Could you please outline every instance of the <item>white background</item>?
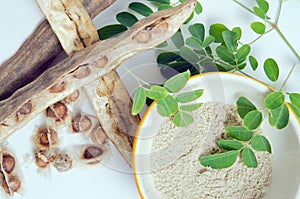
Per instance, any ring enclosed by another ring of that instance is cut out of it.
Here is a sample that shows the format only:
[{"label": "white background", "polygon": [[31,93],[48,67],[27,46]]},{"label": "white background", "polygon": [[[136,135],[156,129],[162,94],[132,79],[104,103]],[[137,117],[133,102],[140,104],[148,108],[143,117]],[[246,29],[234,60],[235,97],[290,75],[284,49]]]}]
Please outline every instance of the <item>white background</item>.
[{"label": "white background", "polygon": [[[16,152],[19,163],[22,171],[25,184],[23,188],[23,192],[20,198],[26,198],[30,199],[41,198],[41,194],[46,198],[62,198],[64,197],[77,199],[86,197],[91,199],[96,198],[115,199],[119,198],[126,199],[132,199],[139,198],[132,174],[120,170],[128,170],[123,160],[114,151],[116,168],[104,166],[89,169],[74,169],[71,171],[63,174],[59,174],[52,170],[51,176],[46,177],[37,172],[36,167],[31,163],[26,163],[24,156],[33,150],[32,146],[31,135],[35,129],[41,122],[41,118],[37,117],[11,137],[8,142]],[[1,1],[0,10],[0,63],[2,63],[16,52],[22,43],[32,32],[38,24],[44,18],[34,0],[11,0],[9,1]],[[192,22],[199,22],[203,23],[207,29],[211,23],[224,23],[230,28],[240,25],[244,29],[242,42],[247,43],[257,36],[249,30],[249,23],[259,20],[238,6],[230,0],[202,0],[203,13],[195,18]],[[287,73],[292,65],[299,62],[279,37],[277,33],[274,31],[264,37],[252,46],[252,54],[259,58],[260,63],[268,57],[274,57],[278,62],[281,70],[281,74],[279,83],[283,81]],[[279,26],[297,51],[300,52],[300,41],[299,37],[300,31],[299,25],[300,13],[300,0],[288,0],[284,4],[280,21]],[[127,61],[121,66],[119,71],[130,93],[135,89],[136,83],[125,76],[123,67],[138,67],[146,63],[155,63],[155,52],[150,52],[142,53],[134,57]],[[94,19],[94,23],[97,28],[116,22],[115,17],[116,13],[127,10],[128,4],[132,1],[117,0],[117,2]],[[139,73],[140,77],[146,74],[145,78],[147,82],[159,82],[163,81],[156,66],[150,64],[152,67],[146,67],[147,71],[143,70]],[[287,85],[287,90],[300,92],[299,84],[300,64],[298,64]],[[278,1],[270,0],[271,18],[275,15],[278,3]],[[254,75],[262,80],[266,80],[261,66]],[[87,105],[85,108],[89,111],[90,107]]]}]

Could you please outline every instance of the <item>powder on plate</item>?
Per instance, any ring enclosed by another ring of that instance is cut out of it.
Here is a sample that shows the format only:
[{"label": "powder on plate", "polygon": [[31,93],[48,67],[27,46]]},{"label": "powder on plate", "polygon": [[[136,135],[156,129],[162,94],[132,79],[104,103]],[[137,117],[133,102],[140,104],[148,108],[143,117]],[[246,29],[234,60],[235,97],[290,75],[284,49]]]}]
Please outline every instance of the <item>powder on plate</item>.
[{"label": "powder on plate", "polygon": [[236,111],[236,107],[232,105],[225,105],[221,103],[214,102],[210,102],[204,104],[201,108],[191,113],[195,119],[194,123],[185,128],[176,127],[170,119],[162,124],[158,134],[154,137],[151,156],[151,167],[156,189],[159,191],[164,199],[222,199],[254,199],[263,197],[271,181],[272,165],[272,155],[267,152],[259,152],[255,151],[258,163],[258,168],[247,168],[242,162],[240,156],[232,167],[226,169],[216,170],[209,167],[204,167],[199,163],[198,159],[204,155],[214,153],[220,150],[216,144],[216,140],[226,137],[225,126],[230,125],[241,125],[241,120]]}]

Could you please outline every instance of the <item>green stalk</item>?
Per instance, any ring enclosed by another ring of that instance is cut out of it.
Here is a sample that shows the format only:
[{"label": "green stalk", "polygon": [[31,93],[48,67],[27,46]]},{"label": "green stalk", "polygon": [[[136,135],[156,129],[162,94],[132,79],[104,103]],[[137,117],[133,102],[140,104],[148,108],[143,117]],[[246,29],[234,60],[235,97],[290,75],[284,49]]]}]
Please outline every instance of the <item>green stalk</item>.
[{"label": "green stalk", "polygon": [[284,80],[283,84],[280,89],[280,91],[282,91],[286,85],[288,80],[290,77],[295,68],[296,64],[294,64],[288,74],[285,80]]}]

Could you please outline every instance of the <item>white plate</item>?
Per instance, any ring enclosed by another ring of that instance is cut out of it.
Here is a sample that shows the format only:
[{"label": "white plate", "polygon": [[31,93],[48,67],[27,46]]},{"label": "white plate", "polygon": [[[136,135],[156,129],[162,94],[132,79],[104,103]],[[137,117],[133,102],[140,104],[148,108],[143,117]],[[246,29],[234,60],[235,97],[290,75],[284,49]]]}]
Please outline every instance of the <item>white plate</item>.
[{"label": "white plate", "polygon": [[[292,112],[288,126],[282,130],[277,130],[269,125],[267,119],[263,123],[262,128],[271,143],[273,152],[274,162],[272,176],[272,182],[268,191],[265,197],[267,199],[296,199],[300,197],[300,160],[299,156],[300,148],[300,122]],[[251,100],[258,108],[263,106],[263,98],[270,92],[270,88],[262,84],[257,81],[247,77],[230,73],[205,73],[205,74],[191,77],[186,87],[187,90],[194,89],[204,89],[204,93],[197,102],[207,102],[211,101],[222,102],[226,104],[235,104],[238,97],[243,96]],[[151,176],[150,160],[153,138],[158,131],[161,125],[166,119],[158,114],[156,106],[154,102],[144,115],[136,136],[133,160],[135,176],[136,181],[141,197],[146,199],[151,198],[160,199],[162,198],[159,193],[155,188],[152,175]]]},{"label": "white plate", "polygon": [[[118,198],[129,199],[135,199],[139,198],[132,174],[121,172],[119,167],[127,171],[129,169],[119,155],[115,151],[115,165],[118,165],[118,169],[114,169],[104,166],[90,170],[74,170],[65,174],[52,173],[51,178],[46,178],[37,173],[35,165],[25,165],[24,154],[28,153],[32,153],[31,137],[35,128],[43,123],[42,118],[39,116],[11,136],[8,142],[15,150],[25,181],[24,192],[21,198],[28,199],[40,198],[41,193],[45,199],[66,197],[75,199],[84,197],[95,198],[101,197],[107,199],[114,199]],[[1,1],[0,6],[0,64],[2,63],[14,54],[23,42],[32,32],[42,19],[44,17],[36,4],[35,0],[29,0],[23,1],[17,0]],[[204,10],[203,14],[195,18],[193,22],[201,22],[205,24],[220,23],[226,23],[229,27],[240,26],[247,27],[249,23],[256,19],[238,7],[230,0],[202,0]],[[152,65],[155,61],[155,51],[149,51],[138,55],[127,61],[118,70],[130,94],[137,88],[137,83],[129,76],[125,74],[123,67],[135,68],[136,73],[150,83],[160,83],[164,80],[160,75],[157,66],[147,67],[145,63]],[[296,60],[291,54],[284,44],[278,39],[277,34],[271,34],[256,44],[254,54],[262,59],[270,56],[278,59],[281,69],[285,69],[292,65]],[[299,18],[300,4],[298,0],[289,0],[284,8],[290,12],[283,12],[281,22],[284,32],[290,40],[294,43],[299,41],[296,27],[294,25],[294,19]],[[115,23],[115,17],[116,13],[127,10],[128,4],[134,0],[123,1],[118,0],[114,5],[92,20],[97,28],[101,27],[107,24]],[[288,89],[299,91],[298,80],[297,76],[293,75],[287,85]],[[88,113],[92,113],[90,105],[84,105],[83,110]],[[254,34],[248,34],[249,31],[244,31],[246,38],[253,38]],[[256,73],[259,77],[264,77],[262,71]],[[297,67],[295,75],[300,72],[300,67]],[[272,10],[276,12],[276,7],[272,5]],[[295,48],[300,51],[300,44]],[[141,65],[146,66],[144,69],[140,68]],[[282,70],[285,75],[287,70]]]}]

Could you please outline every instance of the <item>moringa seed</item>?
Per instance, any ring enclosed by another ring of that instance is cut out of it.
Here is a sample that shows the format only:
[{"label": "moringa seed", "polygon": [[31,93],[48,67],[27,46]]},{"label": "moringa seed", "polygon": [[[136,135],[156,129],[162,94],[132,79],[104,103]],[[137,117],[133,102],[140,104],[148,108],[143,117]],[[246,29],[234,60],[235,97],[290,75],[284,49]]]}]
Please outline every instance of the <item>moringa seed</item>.
[{"label": "moringa seed", "polygon": [[152,37],[150,33],[148,32],[150,31],[145,30],[141,30],[143,31],[138,32],[134,37],[133,39],[138,43],[148,43]]},{"label": "moringa seed", "polygon": [[10,176],[7,181],[3,180],[2,182],[2,186],[5,192],[9,194],[13,194],[14,193],[19,191],[17,190],[19,190],[21,186],[21,182],[18,178],[17,176]]},{"label": "moringa seed", "polygon": [[61,92],[65,90],[65,82],[63,81],[61,82],[59,82],[50,87],[49,92],[52,93],[57,93]]},{"label": "moringa seed", "polygon": [[2,158],[2,166],[4,171],[9,174],[12,173],[15,167],[15,159],[11,154],[7,153],[3,153]]},{"label": "moringa seed", "polygon": [[36,152],[35,153],[35,161],[36,165],[40,168],[44,168],[48,167],[49,163],[53,162],[55,159],[55,155],[52,153],[48,151],[44,150],[40,150]]},{"label": "moringa seed", "polygon": [[61,102],[58,102],[54,104],[46,109],[47,118],[48,117],[57,119],[55,120],[57,121],[64,120],[67,116],[68,109],[67,108],[65,104]]},{"label": "moringa seed", "polygon": [[35,138],[36,144],[41,145],[39,146],[48,148],[50,145],[54,145],[58,143],[58,137],[57,132],[50,128],[49,129],[45,128],[41,128],[37,133]]},{"label": "moringa seed", "polygon": [[93,143],[98,144],[103,144],[107,143],[107,138],[104,131],[101,126],[99,126],[95,128],[91,131],[90,137],[91,135],[91,141],[92,139]]},{"label": "moringa seed", "polygon": [[78,98],[79,98],[80,94],[79,90],[77,90],[71,94],[65,98],[64,97],[64,102],[69,103],[75,102]]},{"label": "moringa seed", "polygon": [[99,147],[95,146],[88,146],[84,151],[82,156],[84,160],[85,159],[92,159],[100,157],[103,153],[103,149]]},{"label": "moringa seed", "polygon": [[85,66],[80,66],[74,73],[73,77],[77,78],[78,79],[82,79],[90,75],[91,71],[91,69],[89,67]]},{"label": "moringa seed", "polygon": [[71,169],[73,164],[73,160],[72,159],[68,154],[64,153],[61,153],[57,155],[53,163],[53,166],[60,172],[65,172]]},{"label": "moringa seed", "polygon": [[81,114],[80,115],[76,115],[72,120],[72,128],[75,133],[81,132],[85,132],[89,130],[92,126],[92,122],[90,118],[88,116]]},{"label": "moringa seed", "polygon": [[107,56],[101,56],[98,60],[94,62],[94,66],[95,64],[98,68],[102,68],[108,63],[108,59]]}]

